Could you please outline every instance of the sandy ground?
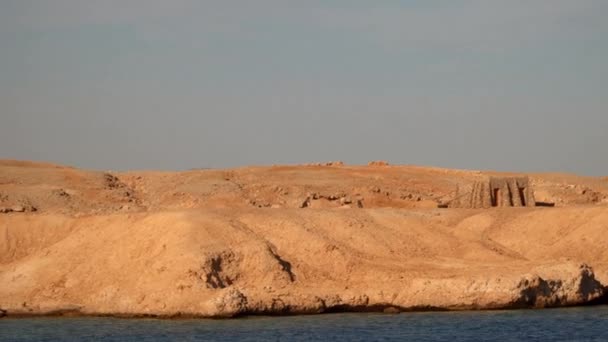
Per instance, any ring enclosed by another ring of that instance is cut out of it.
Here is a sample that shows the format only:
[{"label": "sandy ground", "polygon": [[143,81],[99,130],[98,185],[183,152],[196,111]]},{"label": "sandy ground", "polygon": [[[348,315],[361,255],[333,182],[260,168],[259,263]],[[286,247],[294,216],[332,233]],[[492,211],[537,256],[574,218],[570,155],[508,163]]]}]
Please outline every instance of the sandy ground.
[{"label": "sandy ground", "polygon": [[513,308],[577,305],[606,300],[608,280],[608,179],[562,174],[529,174],[538,201],[556,203],[554,208],[438,209],[437,205],[453,198],[457,190],[488,176],[516,176],[521,174],[405,166],[368,166],[318,165],[251,167],[226,170],[194,170],[179,172],[107,172],[81,170],[57,165],[18,161],[0,161],[0,315],[67,314],[229,317],[244,314],[285,314],[342,311]]}]

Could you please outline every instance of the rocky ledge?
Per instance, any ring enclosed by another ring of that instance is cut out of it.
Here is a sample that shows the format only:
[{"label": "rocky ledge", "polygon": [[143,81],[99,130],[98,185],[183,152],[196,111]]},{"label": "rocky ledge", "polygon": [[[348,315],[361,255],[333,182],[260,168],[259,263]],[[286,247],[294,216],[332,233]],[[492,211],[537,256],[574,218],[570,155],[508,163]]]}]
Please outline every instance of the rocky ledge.
[{"label": "rocky ledge", "polygon": [[93,304],[77,305],[64,303],[39,301],[35,306],[24,303],[17,305],[6,300],[0,312],[0,317],[17,317],[43,315],[50,316],[63,316],[88,315],[128,317],[189,318],[193,317],[212,318],[229,318],[250,315],[286,315],[346,312],[375,312],[394,313],[418,311],[480,310],[545,308],[601,304],[608,304],[608,289],[596,279],[592,268],[584,264],[566,263],[540,267],[529,273],[518,276],[505,276],[489,278],[473,278],[461,277],[446,279],[416,279],[400,286],[393,286],[391,291],[387,287],[347,289],[339,292],[296,284],[278,290],[240,287],[232,285],[216,289],[204,300],[179,307],[161,301],[155,306],[138,304],[125,307],[116,311]]}]

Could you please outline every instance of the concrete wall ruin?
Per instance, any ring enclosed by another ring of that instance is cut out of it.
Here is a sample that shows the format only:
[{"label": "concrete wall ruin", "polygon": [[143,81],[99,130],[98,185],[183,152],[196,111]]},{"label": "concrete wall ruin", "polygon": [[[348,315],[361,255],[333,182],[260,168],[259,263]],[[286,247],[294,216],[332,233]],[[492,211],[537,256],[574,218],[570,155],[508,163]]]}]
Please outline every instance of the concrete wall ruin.
[{"label": "concrete wall ruin", "polygon": [[534,207],[536,204],[533,190],[529,181],[528,177],[490,177],[488,180],[475,182],[470,189],[463,190],[459,188],[456,198],[446,206],[456,208],[479,208],[502,207]]}]

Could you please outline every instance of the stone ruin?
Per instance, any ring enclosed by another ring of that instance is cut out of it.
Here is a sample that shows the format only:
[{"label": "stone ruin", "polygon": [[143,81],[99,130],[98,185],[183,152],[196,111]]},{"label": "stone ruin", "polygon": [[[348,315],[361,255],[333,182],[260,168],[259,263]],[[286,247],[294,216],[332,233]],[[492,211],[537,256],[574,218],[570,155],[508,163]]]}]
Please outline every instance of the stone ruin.
[{"label": "stone ruin", "polygon": [[480,208],[503,207],[535,207],[536,203],[533,190],[528,177],[491,177],[484,181],[476,181],[470,189],[463,191],[460,187],[457,192],[457,196],[451,201],[446,204],[440,204],[439,207],[460,208]]}]

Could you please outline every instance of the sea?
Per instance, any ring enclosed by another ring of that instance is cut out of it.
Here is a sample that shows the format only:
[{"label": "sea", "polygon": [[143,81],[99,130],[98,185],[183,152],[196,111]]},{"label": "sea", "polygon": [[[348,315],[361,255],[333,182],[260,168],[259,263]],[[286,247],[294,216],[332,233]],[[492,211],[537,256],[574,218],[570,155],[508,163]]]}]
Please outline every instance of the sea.
[{"label": "sea", "polygon": [[608,341],[608,306],[586,307],[534,310],[449,312],[412,312],[397,314],[363,313],[341,313],[303,316],[265,317],[259,316],[220,320],[202,319],[131,319],[86,317],[72,318],[68,317],[46,318],[0,318],[0,342],[35,341],[91,341],[116,342],[145,341],[155,342],[166,341],[451,341]]}]

